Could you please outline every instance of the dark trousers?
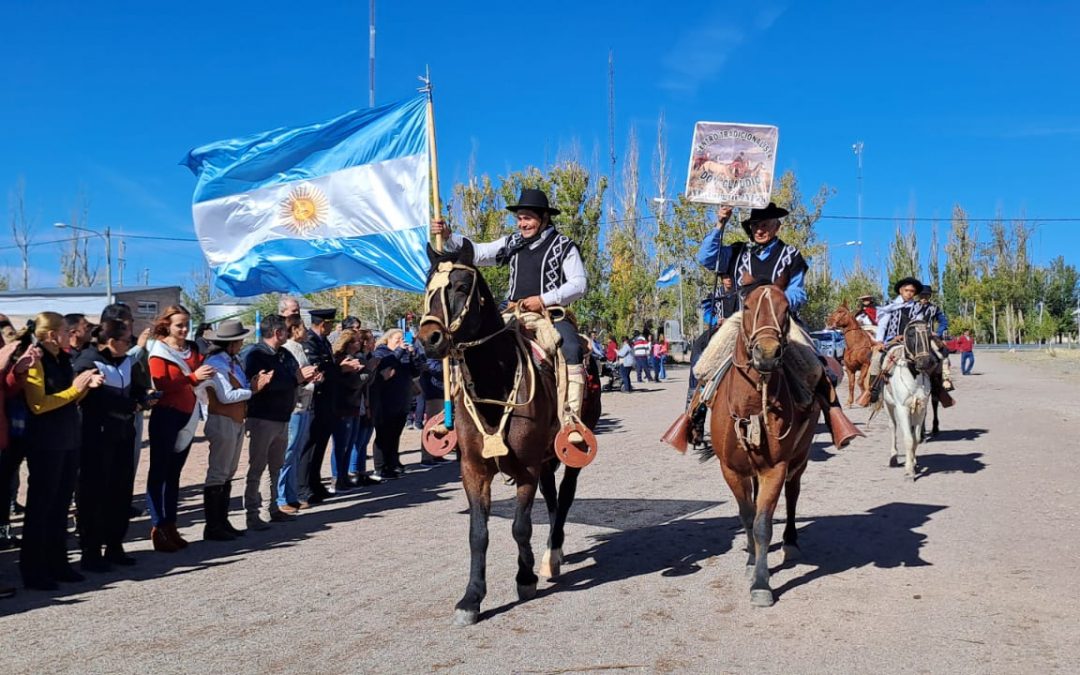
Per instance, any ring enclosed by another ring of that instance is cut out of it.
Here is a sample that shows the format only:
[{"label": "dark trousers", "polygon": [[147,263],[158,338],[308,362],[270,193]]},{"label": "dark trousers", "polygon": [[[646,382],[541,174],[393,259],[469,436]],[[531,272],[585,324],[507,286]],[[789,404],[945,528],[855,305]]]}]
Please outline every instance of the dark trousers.
[{"label": "dark trousers", "polygon": [[132,420],[123,420],[107,417],[100,423],[89,426],[84,424],[78,488],[78,504],[80,544],[84,556],[96,557],[101,554],[101,546],[116,546],[122,544],[128,530],[135,472],[134,459],[131,449],[134,442],[135,430]]},{"label": "dark trousers", "polygon": [[167,525],[175,525],[178,505],[180,476],[190,450],[190,444],[181,452],[174,450],[178,433],[188,422],[190,414],[173,408],[158,406],[152,409],[149,423],[150,457],[147,481],[147,501],[152,524],[156,527]]},{"label": "dark trousers", "polygon": [[[961,352],[961,371],[962,375],[970,375],[972,371],[974,363],[974,356],[973,352]],[[0,476],[0,480],[2,480],[2,476]]]},{"label": "dark trousers", "polygon": [[10,524],[11,507],[13,499],[16,493],[18,484],[18,474],[21,464],[26,457],[26,437],[13,437],[9,439],[8,447],[0,450],[0,525],[6,525]]},{"label": "dark trousers", "polygon": [[621,375],[622,383],[621,392],[629,392],[633,390],[631,383],[631,369],[629,366],[619,365],[619,370]]},{"label": "dark trousers", "polygon": [[407,411],[395,414],[384,414],[380,416],[375,425],[375,434],[374,467],[376,472],[400,468],[399,449],[400,438],[406,422]]},{"label": "dark trousers", "polygon": [[568,365],[581,365],[583,362],[583,352],[580,337],[573,324],[568,321],[561,320],[553,322],[553,325],[562,338],[561,351]]},{"label": "dark trousers", "polygon": [[311,496],[325,491],[321,481],[321,468],[325,458],[326,449],[339,419],[331,411],[323,410],[316,406],[309,434],[308,440],[300,460],[300,468],[298,484],[298,492],[300,499],[305,500]]},{"label": "dark trousers", "polygon": [[635,356],[635,366],[637,381],[639,384],[643,381],[642,374],[644,371],[645,381],[650,381],[652,380],[648,363],[648,357],[644,356]]},{"label": "dark trousers", "polygon": [[56,448],[44,443],[34,443],[27,453],[27,460],[29,472],[27,501],[20,560],[20,568],[24,581],[48,578],[68,565],[67,556],[67,518],[76,483],[79,459],[78,448]]}]

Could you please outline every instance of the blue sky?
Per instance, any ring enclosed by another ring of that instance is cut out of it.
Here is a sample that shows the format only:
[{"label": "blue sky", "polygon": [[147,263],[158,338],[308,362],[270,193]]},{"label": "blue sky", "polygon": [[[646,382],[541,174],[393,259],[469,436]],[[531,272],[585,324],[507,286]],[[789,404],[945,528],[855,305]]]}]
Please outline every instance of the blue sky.
[{"label": "blue sky", "polygon": [[[801,3],[669,2],[634,5],[625,2],[466,3],[378,1],[376,101],[387,102],[413,95],[417,76],[429,64],[435,83],[443,196],[473,168],[478,173],[502,174],[531,165],[545,165],[576,146],[585,162],[607,167],[607,64],[609,48],[616,56],[616,148],[620,156],[631,127],[638,131],[648,172],[658,113],[665,113],[675,189],[682,188],[693,123],[698,119],[779,125],[778,170],[794,168],[807,195],[824,182],[837,189],[825,213],[851,216],[857,212],[856,161],[850,145],[864,140],[864,215],[921,218],[920,241],[929,243],[930,218],[941,217],[943,236],[953,203],[961,203],[973,217],[1080,218],[1080,207],[1067,198],[1080,179],[1080,93],[1074,85],[1080,61],[1080,9],[1070,3]],[[281,126],[319,121],[368,104],[368,2],[70,2],[14,0],[0,7],[5,36],[0,45],[0,185],[7,192],[22,175],[39,242],[58,237],[51,223],[67,220],[81,189],[90,200],[90,226],[134,234],[191,238],[190,200],[195,178],[177,163],[193,146]],[[130,285],[145,266],[153,283],[180,283],[202,258],[195,243],[129,239],[125,280]],[[1040,224],[1033,252],[1039,262],[1060,254],[1080,264],[1080,221]],[[863,256],[872,263],[893,237],[893,221],[864,221]],[[34,248],[32,284],[49,286],[57,281],[57,247]],[[856,239],[858,224],[849,220],[824,220],[820,235],[831,243]],[[19,256],[12,246],[5,203],[0,262],[16,279]],[[834,265],[850,264],[853,248],[836,248]]]}]

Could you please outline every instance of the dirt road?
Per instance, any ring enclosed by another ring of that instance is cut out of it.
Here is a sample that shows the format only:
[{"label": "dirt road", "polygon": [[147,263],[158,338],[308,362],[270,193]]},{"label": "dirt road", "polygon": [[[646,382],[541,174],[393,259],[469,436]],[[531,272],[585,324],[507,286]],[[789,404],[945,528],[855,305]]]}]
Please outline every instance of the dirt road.
[{"label": "dirt road", "polygon": [[[498,484],[489,556],[488,596],[480,624],[466,629],[450,627],[454,604],[464,589],[468,567],[465,506],[455,464],[411,473],[399,481],[337,498],[291,522],[233,543],[197,542],[173,556],[149,551],[145,517],[132,524],[135,573],[98,575],[59,594],[25,592],[0,603],[1,670],[12,673],[71,672],[313,672],[459,673],[675,672],[1042,673],[1080,670],[1076,524],[1080,508],[1076,478],[1080,383],[1018,357],[979,353],[975,376],[958,378],[958,406],[942,414],[942,434],[919,449],[924,474],[913,484],[887,465],[888,424],[879,417],[852,449],[834,453],[820,433],[800,501],[799,528],[805,560],[787,567],[773,551],[775,607],[753,610],[742,571],[744,538],[717,464],[679,455],[656,441],[684,400],[686,370],[675,370],[670,381],[633,394],[606,394],[600,457],[584,472],[567,536],[568,562],[556,583],[543,582],[537,599],[518,605],[514,580],[516,550],[510,535],[510,488]],[[206,450],[195,448],[186,475],[181,531],[197,541],[202,529],[198,489]],[[535,549],[541,553],[547,529],[544,511],[535,509]],[[0,555],[0,574],[14,582],[16,556]],[[402,447],[417,447],[417,434],[411,431]],[[856,409],[851,417],[864,424],[867,413]]]}]

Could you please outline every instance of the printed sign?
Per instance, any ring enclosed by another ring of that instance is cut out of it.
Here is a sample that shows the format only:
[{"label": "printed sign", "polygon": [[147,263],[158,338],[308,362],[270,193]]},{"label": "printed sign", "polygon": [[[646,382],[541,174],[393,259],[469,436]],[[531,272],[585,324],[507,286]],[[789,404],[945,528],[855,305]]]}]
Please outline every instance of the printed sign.
[{"label": "printed sign", "polygon": [[695,124],[686,189],[687,200],[694,202],[742,207],[763,208],[770,202],[779,132],[776,126],[714,122],[699,122]]}]

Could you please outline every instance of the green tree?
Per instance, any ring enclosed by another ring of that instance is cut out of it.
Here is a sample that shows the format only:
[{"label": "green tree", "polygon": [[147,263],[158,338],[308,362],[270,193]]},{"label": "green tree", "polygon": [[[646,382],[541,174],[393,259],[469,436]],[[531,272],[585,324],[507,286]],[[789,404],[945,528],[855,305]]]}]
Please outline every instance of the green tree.
[{"label": "green tree", "polygon": [[[806,278],[807,303],[801,311],[801,318],[810,326],[823,326],[826,318],[836,305],[835,286],[828,260],[827,245],[817,241],[815,227],[827,202],[835,193],[835,189],[822,184],[808,202],[803,198],[795,173],[790,170],[783,173],[773,187],[772,199],[777,205],[787,209],[790,214],[782,220],[783,225],[779,234],[780,238],[799,249],[811,268]],[[819,256],[822,262],[814,262]]]},{"label": "green tree", "polygon": [[896,229],[895,238],[890,247],[888,265],[889,289],[893,288],[898,281],[907,277],[919,278],[921,271],[918,252],[917,237],[914,217],[909,220],[906,232],[898,222]]},{"label": "green tree", "polygon": [[210,301],[214,292],[213,281],[213,274],[208,265],[204,264],[200,267],[196,267],[191,270],[188,278],[182,286],[181,299],[184,305],[191,313],[192,322],[195,327],[204,322],[206,313],[205,308]]},{"label": "green tree", "polygon": [[1063,256],[1058,256],[1037,276],[1042,279],[1040,291],[1041,299],[1045,304],[1045,312],[1053,319],[1055,326],[1054,335],[1060,339],[1066,334],[1072,333],[1076,327],[1076,319],[1072,312],[1076,310],[1080,283],[1080,274],[1075,266],[1066,264]]},{"label": "green tree", "polygon": [[974,308],[973,299],[963,291],[974,280],[976,272],[975,261],[977,243],[964,210],[958,203],[953,209],[951,227],[945,247],[946,259],[942,281],[943,309],[950,317],[969,316]]}]

